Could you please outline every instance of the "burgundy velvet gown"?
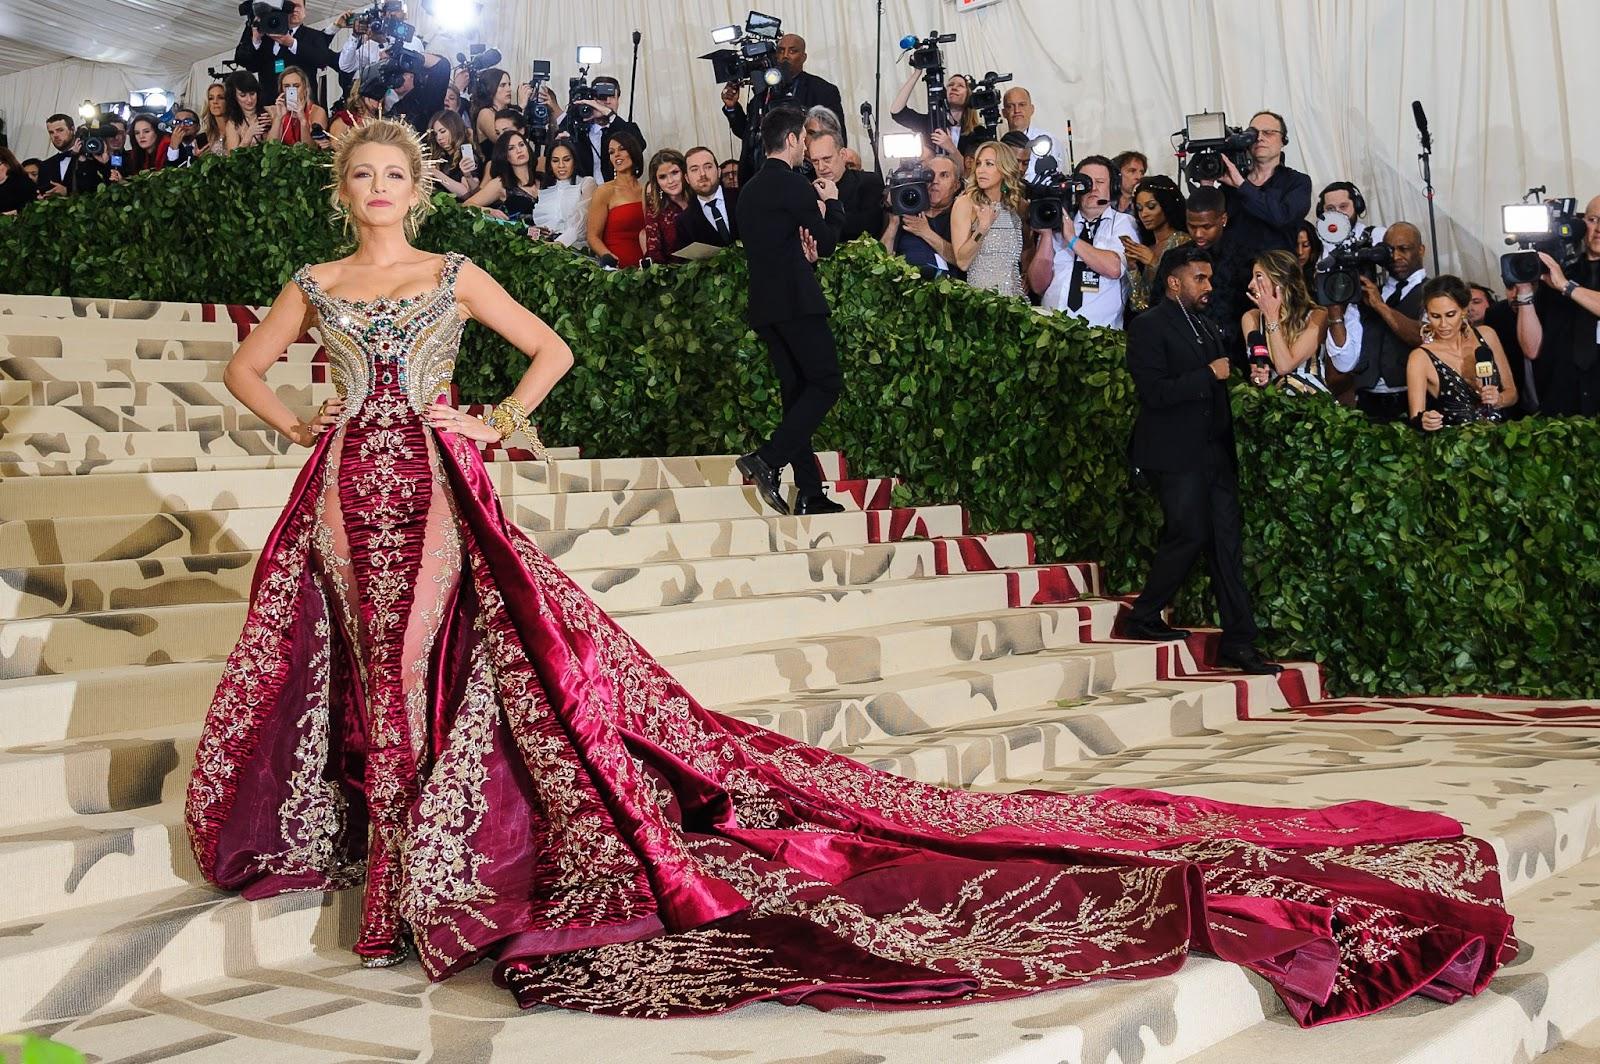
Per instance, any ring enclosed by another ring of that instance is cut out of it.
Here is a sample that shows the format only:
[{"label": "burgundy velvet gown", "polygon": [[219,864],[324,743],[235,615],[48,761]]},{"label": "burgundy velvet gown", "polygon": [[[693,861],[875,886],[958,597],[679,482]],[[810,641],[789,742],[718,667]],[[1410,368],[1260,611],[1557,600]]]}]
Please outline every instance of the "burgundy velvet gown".
[{"label": "burgundy velvet gown", "polygon": [[1176,971],[1194,949],[1243,965],[1269,981],[1302,1025],[1369,1014],[1418,993],[1445,1001],[1480,991],[1515,948],[1491,849],[1446,817],[1359,801],[1321,809],[1247,807],[1127,788],[1086,795],[973,793],[904,779],[704,709],[504,516],[474,444],[428,428],[418,413],[448,385],[460,334],[452,255],[435,290],[413,299],[351,302],[326,295],[303,269],[295,276],[318,312],[334,379],[346,401],[341,424],[320,438],[258,563],[247,620],[208,714],[187,799],[187,825],[198,864],[211,882],[249,897],[364,886],[358,954],[383,956],[408,928],[428,976],[439,980],[487,956],[516,1000],[626,1016],[669,1017],[723,1011],[758,1000],[885,1009],[929,1007],[1011,997],[1106,978],[1148,978]]}]

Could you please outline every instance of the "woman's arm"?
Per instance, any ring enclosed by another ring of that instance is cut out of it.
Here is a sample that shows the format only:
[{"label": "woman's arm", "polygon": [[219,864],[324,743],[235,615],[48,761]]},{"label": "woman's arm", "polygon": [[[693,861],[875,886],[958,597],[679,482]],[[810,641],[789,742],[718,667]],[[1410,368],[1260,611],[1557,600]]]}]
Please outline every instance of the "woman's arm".
[{"label": "woman's arm", "polygon": [[461,268],[456,287],[457,299],[470,317],[497,333],[525,354],[532,361],[511,394],[528,412],[536,409],[573,364],[572,350],[546,323],[511,297],[494,279],[479,267],[468,261]]},{"label": "woman's arm", "polygon": [[1428,399],[1429,361],[1426,351],[1418,347],[1410,353],[1407,365],[1407,376],[1408,390],[1407,395],[1408,411],[1413,422],[1421,416],[1421,427],[1428,432],[1442,427],[1442,414],[1438,411],[1430,411],[1425,408]]},{"label": "woman's arm", "polygon": [[316,429],[296,416],[277,396],[275,390],[264,380],[268,371],[310,324],[313,314],[311,306],[304,293],[296,283],[290,282],[283,287],[265,317],[240,343],[225,370],[223,380],[229,392],[272,429],[305,446],[310,446],[314,441]]},{"label": "woman's arm", "polygon": [[480,142],[484,141],[495,142],[494,127],[494,108],[486,106],[479,111],[474,125]]},{"label": "woman's arm", "polygon": [[471,190],[465,181],[457,181],[441,170],[436,170],[434,174],[435,183],[459,199],[464,199],[471,194]]},{"label": "woman's arm", "polygon": [[605,186],[599,188],[590,201],[587,218],[587,239],[589,248],[596,256],[609,255],[613,258],[617,257],[604,243],[603,234],[608,213],[612,190],[612,183],[608,182]]},{"label": "woman's arm", "polygon": [[1293,372],[1313,356],[1321,344],[1326,320],[1326,313],[1319,310],[1313,312],[1306,326],[1290,345],[1286,338],[1286,331],[1281,328],[1266,333],[1269,353],[1275,371],[1283,377]]},{"label": "woman's arm", "polygon": [[468,206],[489,207],[499,203],[505,198],[503,186],[500,180],[496,177],[491,176],[483,182],[478,191],[469,197],[464,204]]},{"label": "woman's arm", "polygon": [[952,235],[957,265],[963,270],[968,269],[978,253],[982,235],[975,231],[974,221],[976,208],[970,196],[963,195],[958,197],[952,208]]}]

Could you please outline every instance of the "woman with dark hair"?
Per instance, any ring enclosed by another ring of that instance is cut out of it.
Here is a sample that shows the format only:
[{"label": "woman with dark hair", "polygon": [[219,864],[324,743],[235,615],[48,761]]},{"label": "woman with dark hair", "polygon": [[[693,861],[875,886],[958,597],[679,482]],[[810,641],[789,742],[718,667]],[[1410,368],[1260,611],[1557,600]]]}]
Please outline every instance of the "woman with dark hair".
[{"label": "woman with dark hair", "polygon": [[270,112],[259,104],[259,84],[254,74],[244,69],[229,74],[224,83],[226,96],[224,153],[230,153],[238,148],[256,145],[264,140],[271,121]]},{"label": "woman with dark hair", "polygon": [[517,130],[509,130],[499,138],[489,168],[489,175],[474,194],[464,201],[466,205],[489,208],[489,212],[503,218],[524,219],[534,211],[538,196],[537,177],[533,168],[532,151],[524,135]]},{"label": "woman with dark hair", "polygon": [[944,129],[932,129],[930,115],[912,109],[909,105],[911,94],[922,79],[921,70],[912,70],[891,104],[891,119],[901,126],[922,135],[926,147],[953,156],[958,155],[961,139],[979,127],[982,117],[977,109],[967,106],[973,85],[972,79],[966,74],[949,74],[945,84],[945,99],[952,125]]},{"label": "woman with dark hair", "polygon": [[38,188],[25,171],[23,165],[9,148],[0,145],[0,214],[14,214],[37,198]]},{"label": "woman with dark hair", "polygon": [[627,128],[612,135],[607,144],[608,157],[614,169],[615,177],[598,188],[590,203],[587,231],[589,248],[602,260],[609,258],[622,267],[638,266],[643,257],[642,232],[645,226],[644,191],[639,179],[644,171],[644,145],[638,136]]},{"label": "woman with dark hair", "polygon": [[1407,394],[1411,423],[1426,432],[1482,421],[1503,421],[1504,410],[1517,404],[1518,394],[1506,355],[1494,330],[1482,333],[1468,321],[1467,311],[1472,290],[1458,277],[1447,275],[1425,281],[1422,290],[1424,315],[1423,346],[1411,351],[1407,367]]},{"label": "woman with dark hair", "polygon": [[1322,248],[1320,236],[1314,223],[1308,220],[1302,220],[1296,232],[1296,257],[1309,292],[1315,293],[1315,278],[1318,258]]},{"label": "woman with dark hair", "polygon": [[1190,241],[1186,226],[1185,199],[1173,179],[1156,174],[1139,182],[1133,194],[1134,215],[1139,237],[1138,242],[1125,237],[1122,242],[1128,260],[1131,265],[1128,310],[1136,314],[1147,310],[1151,304],[1156,276],[1162,256],[1172,249]]},{"label": "woman with dark hair", "polygon": [[1330,394],[1328,360],[1323,343],[1327,328],[1327,310],[1313,302],[1295,257],[1287,251],[1275,250],[1263,254],[1255,261],[1246,293],[1257,308],[1244,313],[1240,329],[1245,336],[1260,330],[1266,341],[1270,366],[1252,366],[1251,381],[1260,388],[1278,378],[1286,390],[1306,394]]},{"label": "woman with dark hair", "polygon": [[469,108],[471,128],[479,144],[480,152],[485,159],[489,159],[496,144],[498,135],[495,129],[495,118],[497,113],[514,102],[515,90],[510,74],[499,67],[491,67],[479,72],[471,94]]},{"label": "woman with dark hair", "polygon": [[552,145],[548,155],[549,179],[544,183],[530,220],[532,224],[530,236],[582,250],[587,250],[587,226],[589,206],[598,185],[593,177],[579,177],[576,172],[576,157],[569,142],[562,140]]},{"label": "woman with dark hair", "polygon": [[458,113],[446,109],[434,114],[423,142],[435,162],[435,182],[460,200],[467,200],[478,189],[477,165],[471,149],[468,127]]},{"label": "woman with dark hair", "polygon": [[124,157],[123,174],[129,176],[149,170],[161,169],[165,164],[168,146],[170,142],[163,134],[155,117],[147,113],[140,113],[133,118],[130,124],[129,145]]},{"label": "woman with dark hair", "polygon": [[1118,154],[1112,161],[1120,180],[1120,195],[1112,207],[1120,213],[1129,214],[1134,212],[1137,187],[1144,179],[1148,169],[1148,158],[1141,152],[1134,150],[1128,150]]},{"label": "woman with dark hair", "polygon": [[686,164],[684,155],[674,149],[663,149],[653,155],[647,169],[648,177],[644,193],[645,218],[644,255],[654,262],[669,262],[673,253],[689,244],[687,228],[679,224],[683,214],[690,206],[690,197],[685,180]]}]

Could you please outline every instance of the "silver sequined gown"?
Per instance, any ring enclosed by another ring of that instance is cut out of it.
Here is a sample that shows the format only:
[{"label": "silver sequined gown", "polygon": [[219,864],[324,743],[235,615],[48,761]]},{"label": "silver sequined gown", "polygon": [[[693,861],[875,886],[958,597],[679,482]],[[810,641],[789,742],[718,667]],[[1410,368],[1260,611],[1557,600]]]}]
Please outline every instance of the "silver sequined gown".
[{"label": "silver sequined gown", "polygon": [[1023,247],[1023,236],[1020,218],[1013,210],[1002,206],[997,217],[979,245],[977,256],[967,270],[967,282],[973,286],[1011,296],[1022,296],[1025,291],[1020,271],[1020,264]]}]

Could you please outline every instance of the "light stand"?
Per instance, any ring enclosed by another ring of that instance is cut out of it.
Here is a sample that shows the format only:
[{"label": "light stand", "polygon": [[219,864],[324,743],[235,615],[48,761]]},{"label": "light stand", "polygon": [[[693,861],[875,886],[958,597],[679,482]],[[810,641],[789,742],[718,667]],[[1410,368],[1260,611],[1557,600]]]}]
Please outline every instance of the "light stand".
[{"label": "light stand", "polygon": [[639,58],[639,52],[641,40],[641,32],[635,29],[632,34],[632,66],[630,76],[630,95],[629,100],[628,123],[633,122],[635,96],[637,84],[637,73]]},{"label": "light stand", "polygon": [[872,147],[875,172],[881,176],[883,172],[880,154],[878,130],[874,120],[874,112],[871,103],[862,102],[860,114],[865,130]]},{"label": "light stand", "polygon": [[1428,208],[1429,224],[1429,244],[1432,250],[1433,266],[1433,276],[1440,276],[1440,265],[1436,218],[1435,193],[1431,178],[1431,138],[1424,110],[1420,101],[1412,101],[1413,113],[1417,125],[1421,149],[1419,156]]}]

